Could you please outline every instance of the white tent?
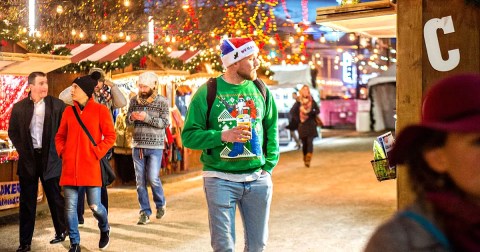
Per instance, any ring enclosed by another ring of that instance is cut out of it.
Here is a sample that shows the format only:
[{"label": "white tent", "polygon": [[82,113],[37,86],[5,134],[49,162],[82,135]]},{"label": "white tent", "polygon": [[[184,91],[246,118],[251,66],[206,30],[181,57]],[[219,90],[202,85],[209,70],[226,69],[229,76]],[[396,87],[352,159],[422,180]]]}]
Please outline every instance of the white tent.
[{"label": "white tent", "polygon": [[371,100],[370,116],[371,128],[375,131],[382,131],[386,129],[395,129],[395,123],[396,93],[396,65],[391,65],[388,70],[376,77],[372,78],[368,81],[369,97]]},{"label": "white tent", "polygon": [[274,71],[273,80],[278,82],[278,85],[282,87],[295,87],[299,84],[303,85],[307,84],[312,87],[311,68],[307,65],[272,65],[269,70]]}]

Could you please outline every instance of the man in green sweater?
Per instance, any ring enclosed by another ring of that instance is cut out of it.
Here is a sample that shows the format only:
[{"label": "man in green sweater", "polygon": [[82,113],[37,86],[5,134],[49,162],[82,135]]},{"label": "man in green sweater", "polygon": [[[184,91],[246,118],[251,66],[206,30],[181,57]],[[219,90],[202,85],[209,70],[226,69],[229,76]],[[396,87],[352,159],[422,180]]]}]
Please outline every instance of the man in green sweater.
[{"label": "man in green sweater", "polygon": [[207,85],[201,86],[193,97],[188,110],[182,136],[183,143],[187,148],[203,150],[201,161],[203,165],[204,188],[208,205],[211,242],[214,251],[234,251],[235,245],[235,212],[238,205],[243,220],[245,232],[245,251],[264,251],[268,237],[268,223],[273,187],[271,174],[279,159],[279,150],[277,125],[278,115],[274,100],[267,88],[265,98],[252,80],[258,79],[256,71],[259,67],[258,48],[253,40],[249,38],[231,38],[223,40],[221,47],[222,54],[221,59],[226,70],[224,74],[216,78],[216,96],[207,119]]}]

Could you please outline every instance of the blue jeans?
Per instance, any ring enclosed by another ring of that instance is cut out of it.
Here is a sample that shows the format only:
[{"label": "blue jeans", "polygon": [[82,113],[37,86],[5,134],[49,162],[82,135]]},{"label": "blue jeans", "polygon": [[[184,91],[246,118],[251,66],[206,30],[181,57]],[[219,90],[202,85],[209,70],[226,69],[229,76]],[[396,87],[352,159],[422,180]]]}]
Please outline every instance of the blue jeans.
[{"label": "blue jeans", "polygon": [[[140,206],[140,212],[144,212],[148,217],[153,213],[150,206],[147,185],[147,178],[152,190],[153,199],[157,209],[165,206],[166,202],[162,184],[159,175],[163,153],[163,149],[147,149],[133,148],[132,158],[133,158],[136,179],[137,195]],[[140,157],[140,149],[143,153],[143,158]]]},{"label": "blue jeans", "polygon": [[[70,241],[71,244],[80,244],[80,235],[78,229],[78,224],[77,207],[80,187],[76,186],[64,186],[65,204],[65,213],[67,221]],[[87,201],[92,211],[94,216],[98,221],[98,226],[101,232],[105,232],[110,229],[108,221],[107,213],[105,207],[101,203],[101,191],[100,187],[85,187],[87,195]]]},{"label": "blue jeans", "polygon": [[270,174],[266,173],[257,180],[250,182],[234,182],[212,177],[204,177],[204,188],[208,205],[209,219],[209,223],[211,238],[211,244],[214,251],[234,251],[235,247],[235,215],[237,204],[243,221],[245,240],[245,247],[244,251],[253,252],[264,250],[268,239],[268,225],[273,186]]}]

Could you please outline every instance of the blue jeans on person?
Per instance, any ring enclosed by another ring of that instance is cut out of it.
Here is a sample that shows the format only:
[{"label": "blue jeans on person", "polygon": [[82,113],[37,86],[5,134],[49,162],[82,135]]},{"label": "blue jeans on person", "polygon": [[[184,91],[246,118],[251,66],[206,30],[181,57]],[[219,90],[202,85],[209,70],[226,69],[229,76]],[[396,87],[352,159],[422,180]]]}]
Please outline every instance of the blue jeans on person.
[{"label": "blue jeans on person", "polygon": [[[77,211],[78,197],[83,195],[79,195],[79,186],[64,186],[65,206],[65,213],[67,221],[70,241],[71,244],[80,244],[80,235],[78,229],[78,220]],[[100,187],[92,187],[88,186],[90,187],[86,187],[87,201],[92,210],[94,216],[98,221],[98,226],[101,232],[105,232],[110,229],[108,221],[107,213],[104,206],[101,203],[101,191]],[[95,207],[91,207],[92,206],[97,206]]]},{"label": "blue jeans on person", "polygon": [[[137,195],[140,206],[140,212],[144,212],[148,217],[153,213],[150,206],[147,185],[147,178],[151,188],[155,205],[157,209],[165,206],[166,202],[162,184],[159,175],[163,154],[163,149],[158,149],[133,148],[132,158],[133,158],[136,179]],[[143,152],[142,156],[139,152]]]},{"label": "blue jeans on person", "polygon": [[244,251],[253,252],[264,250],[268,239],[268,225],[273,186],[270,174],[266,173],[261,175],[257,180],[249,182],[234,182],[212,177],[204,177],[204,187],[208,208],[210,233],[211,235],[211,245],[214,251],[235,251],[235,213],[238,206],[243,222],[245,237],[245,247]]},{"label": "blue jeans on person", "polygon": [[[78,218],[79,223],[84,223],[85,200],[86,189],[85,187],[79,187],[78,192],[79,195],[78,198],[77,212]],[[101,189],[101,202],[104,206],[108,215],[108,195],[107,188],[102,186]]]}]

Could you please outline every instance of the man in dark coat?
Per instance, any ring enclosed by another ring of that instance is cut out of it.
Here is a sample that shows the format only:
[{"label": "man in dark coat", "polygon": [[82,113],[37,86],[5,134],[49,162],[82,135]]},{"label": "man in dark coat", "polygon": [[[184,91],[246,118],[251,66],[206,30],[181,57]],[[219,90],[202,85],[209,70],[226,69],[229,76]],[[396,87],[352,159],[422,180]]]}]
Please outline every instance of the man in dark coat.
[{"label": "man in dark coat", "polygon": [[64,214],[64,201],[59,184],[62,166],[61,160],[57,155],[54,138],[57,132],[65,106],[62,100],[48,95],[48,84],[46,74],[41,72],[32,72],[28,77],[30,91],[29,96],[14,104],[9,125],[8,134],[19,155],[17,175],[18,175],[21,189],[20,194],[20,211],[19,215],[20,221],[20,245],[17,251],[29,251],[33,235],[36,212],[38,185],[38,179],[40,178],[48,203],[56,234],[51,244],[57,243],[65,240],[66,234],[66,226]]}]

